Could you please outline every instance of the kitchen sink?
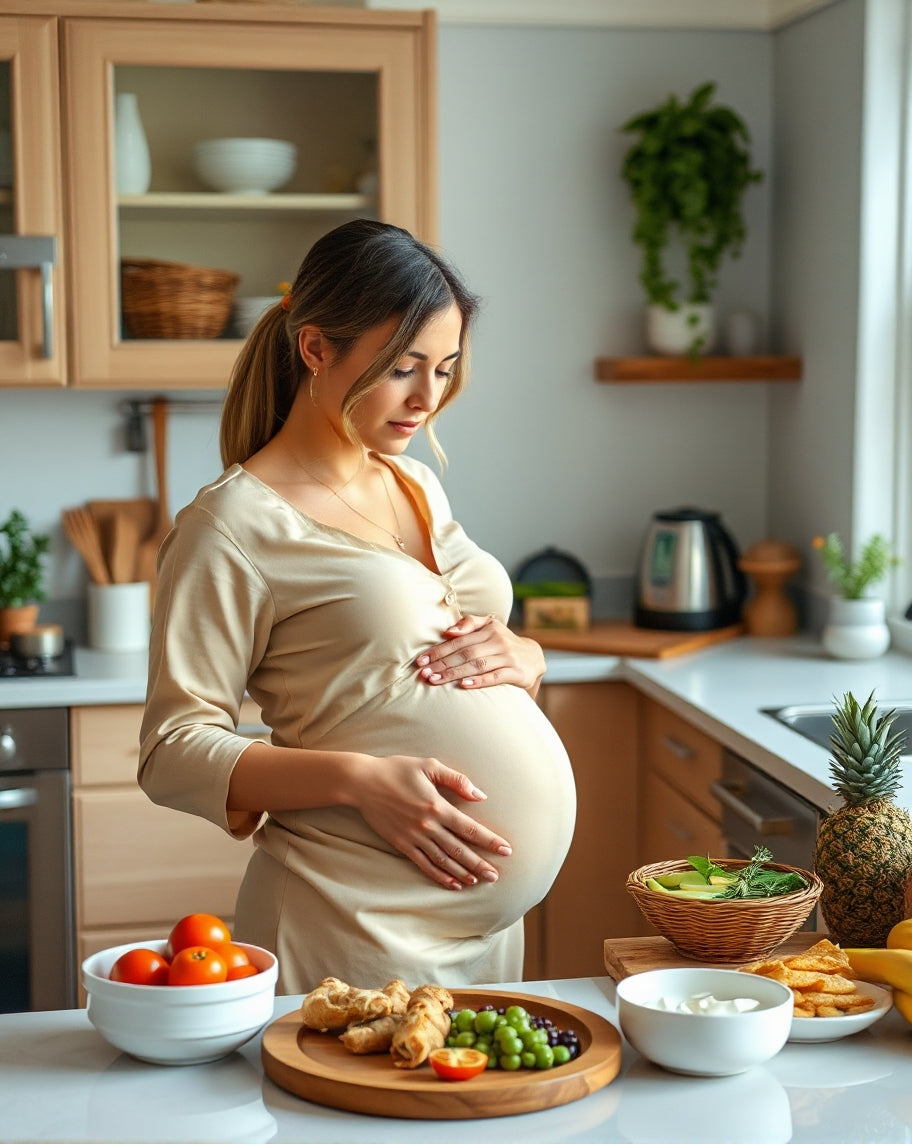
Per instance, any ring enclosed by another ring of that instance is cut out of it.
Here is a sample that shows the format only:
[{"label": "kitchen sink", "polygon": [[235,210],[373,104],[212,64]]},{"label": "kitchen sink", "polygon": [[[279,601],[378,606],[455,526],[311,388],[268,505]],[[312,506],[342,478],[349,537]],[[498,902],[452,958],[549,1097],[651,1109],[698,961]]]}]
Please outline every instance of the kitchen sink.
[{"label": "kitchen sink", "polygon": [[[833,730],[832,716],[833,704],[797,705],[763,709],[763,713],[771,716],[808,739],[826,748],[830,748],[830,736]],[[882,714],[892,709],[897,713],[892,728],[893,733],[900,732],[905,733],[905,747],[903,757],[912,756],[912,703],[908,702],[878,704],[878,713]]]}]

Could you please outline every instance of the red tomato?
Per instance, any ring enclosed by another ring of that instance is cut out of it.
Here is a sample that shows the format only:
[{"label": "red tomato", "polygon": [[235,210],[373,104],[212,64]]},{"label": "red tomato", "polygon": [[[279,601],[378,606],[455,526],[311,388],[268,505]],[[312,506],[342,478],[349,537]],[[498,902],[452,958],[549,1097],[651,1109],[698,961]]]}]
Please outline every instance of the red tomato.
[{"label": "red tomato", "polygon": [[220,983],[227,980],[227,964],[213,949],[199,945],[184,948],[177,953],[172,961],[169,973],[168,984],[172,986],[181,986]]},{"label": "red tomato", "polygon": [[110,972],[110,980],[132,984],[159,986],[168,984],[169,972],[169,963],[163,956],[150,949],[143,949],[129,950],[116,960]]},{"label": "red tomato", "polygon": [[438,1076],[445,1080],[456,1081],[466,1080],[476,1076],[485,1071],[488,1065],[488,1058],[486,1054],[478,1050],[470,1048],[441,1048],[431,1052],[429,1056],[431,1067]]},{"label": "red tomato", "polygon": [[260,972],[256,966],[249,964],[236,966],[228,969],[227,980],[235,980],[256,975]]},{"label": "red tomato", "polygon": [[245,950],[239,945],[232,942],[225,942],[211,946],[225,961],[229,971],[234,968],[246,966],[250,966],[250,960]]},{"label": "red tomato", "polygon": [[231,941],[231,934],[226,924],[219,918],[210,914],[199,913],[185,916],[175,924],[170,933],[168,944],[168,954],[172,957],[183,949],[192,946],[205,946],[210,947]]}]

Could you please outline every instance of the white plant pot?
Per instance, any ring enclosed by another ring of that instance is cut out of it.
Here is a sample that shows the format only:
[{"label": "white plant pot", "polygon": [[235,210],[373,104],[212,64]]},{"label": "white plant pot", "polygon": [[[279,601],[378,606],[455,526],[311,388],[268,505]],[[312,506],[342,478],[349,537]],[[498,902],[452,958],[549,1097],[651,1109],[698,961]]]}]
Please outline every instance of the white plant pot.
[{"label": "white plant pot", "polygon": [[832,597],[830,605],[830,615],[822,633],[823,647],[830,656],[840,659],[860,660],[876,658],[885,653],[890,644],[890,632],[885,620],[885,605],[882,599],[874,598],[848,599],[841,597]]},{"label": "white plant pot", "polygon": [[658,305],[647,306],[647,341],[650,349],[657,354],[678,356],[689,353],[696,339],[700,339],[698,353],[705,354],[713,348],[715,341],[715,317],[713,307],[708,304],[683,304],[675,312]]}]

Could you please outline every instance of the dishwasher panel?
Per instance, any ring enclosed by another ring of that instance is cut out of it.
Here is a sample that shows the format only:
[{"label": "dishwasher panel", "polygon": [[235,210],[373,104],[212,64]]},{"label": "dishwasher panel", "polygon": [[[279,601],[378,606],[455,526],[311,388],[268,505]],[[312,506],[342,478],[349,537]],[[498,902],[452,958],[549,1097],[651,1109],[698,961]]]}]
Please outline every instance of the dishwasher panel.
[{"label": "dishwasher panel", "polygon": [[740,757],[727,750],[723,754],[721,779],[711,785],[711,791],[722,807],[722,829],[730,857],[750,859],[757,844],[765,844],[776,862],[812,870],[820,813],[817,808]]}]

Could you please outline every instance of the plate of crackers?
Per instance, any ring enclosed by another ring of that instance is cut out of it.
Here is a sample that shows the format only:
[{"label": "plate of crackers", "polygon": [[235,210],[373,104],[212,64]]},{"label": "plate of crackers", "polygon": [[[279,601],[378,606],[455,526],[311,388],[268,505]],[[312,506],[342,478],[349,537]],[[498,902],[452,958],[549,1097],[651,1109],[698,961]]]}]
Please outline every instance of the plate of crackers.
[{"label": "plate of crackers", "polygon": [[741,971],[769,977],[790,987],[794,998],[793,1020],[788,1041],[793,1042],[823,1042],[841,1039],[868,1028],[885,1015],[893,1005],[890,989],[852,979],[849,958],[840,947],[826,939],[822,939],[803,952],[777,958],[772,957],[741,967]]}]

